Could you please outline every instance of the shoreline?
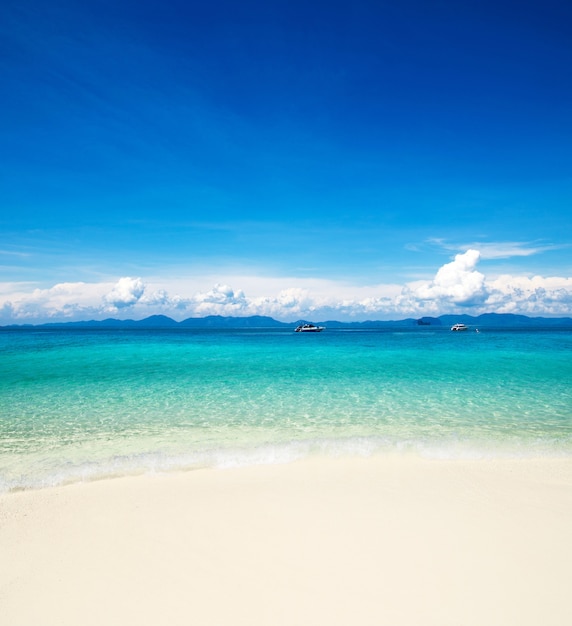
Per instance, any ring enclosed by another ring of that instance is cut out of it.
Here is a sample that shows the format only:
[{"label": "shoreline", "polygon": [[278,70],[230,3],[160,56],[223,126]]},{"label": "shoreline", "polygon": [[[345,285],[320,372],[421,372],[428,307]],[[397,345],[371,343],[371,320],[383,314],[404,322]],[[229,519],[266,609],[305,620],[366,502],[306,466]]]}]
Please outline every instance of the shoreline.
[{"label": "shoreline", "polygon": [[410,442],[404,447],[395,442],[380,442],[374,436],[341,439],[305,440],[286,442],[269,443],[249,448],[245,446],[225,447],[196,451],[186,454],[157,454],[146,452],[132,459],[119,456],[98,462],[82,460],[69,463],[65,458],[59,457],[59,466],[52,464],[52,469],[25,473],[25,467],[17,474],[8,462],[4,469],[0,464],[0,497],[12,493],[40,491],[94,482],[160,475],[167,475],[209,470],[245,469],[251,467],[269,467],[309,462],[318,459],[334,462],[350,458],[384,462],[391,459],[417,459],[422,462],[498,463],[511,462],[572,462],[572,452],[570,448],[536,444],[524,449],[516,444],[509,446],[499,442],[493,445],[482,442],[453,442],[448,440],[428,442]]},{"label": "shoreline", "polygon": [[0,495],[0,605],[5,621],[13,626],[99,624],[303,625],[392,624],[456,625],[561,625],[572,623],[572,607],[569,601],[572,555],[572,459],[441,460],[394,456],[390,457],[314,458],[282,464],[122,477]]}]

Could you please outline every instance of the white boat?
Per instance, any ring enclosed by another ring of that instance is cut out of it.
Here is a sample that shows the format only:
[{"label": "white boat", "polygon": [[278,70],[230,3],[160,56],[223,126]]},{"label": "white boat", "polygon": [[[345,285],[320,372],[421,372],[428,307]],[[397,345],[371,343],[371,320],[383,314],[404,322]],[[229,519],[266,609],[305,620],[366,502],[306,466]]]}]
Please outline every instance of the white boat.
[{"label": "white boat", "polygon": [[451,331],[464,331],[468,330],[468,328],[465,324],[461,323],[456,323],[458,324],[454,324],[451,328]]},{"label": "white boat", "polygon": [[295,328],[295,332],[320,332],[322,331],[326,328],[322,326],[317,326],[313,324],[308,323],[304,323]]}]

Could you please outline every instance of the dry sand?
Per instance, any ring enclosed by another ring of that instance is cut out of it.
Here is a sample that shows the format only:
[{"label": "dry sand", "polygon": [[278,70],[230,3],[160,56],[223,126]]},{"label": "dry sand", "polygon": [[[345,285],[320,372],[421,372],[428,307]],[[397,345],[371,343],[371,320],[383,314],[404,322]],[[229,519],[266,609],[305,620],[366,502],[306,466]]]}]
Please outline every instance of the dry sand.
[{"label": "dry sand", "polygon": [[12,626],[194,625],[305,626],[315,625],[568,626],[572,623],[572,461],[448,461],[372,458],[309,460],[288,465],[215,470],[115,479],[37,491],[6,494],[0,497],[0,623]]}]

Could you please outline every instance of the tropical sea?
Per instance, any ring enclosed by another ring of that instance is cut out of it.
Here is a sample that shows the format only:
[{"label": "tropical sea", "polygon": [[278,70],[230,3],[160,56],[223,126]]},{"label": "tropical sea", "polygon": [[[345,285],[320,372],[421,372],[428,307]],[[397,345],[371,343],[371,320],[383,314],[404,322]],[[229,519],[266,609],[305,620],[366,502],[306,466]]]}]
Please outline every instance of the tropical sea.
[{"label": "tropical sea", "polygon": [[121,475],[201,468],[280,463],[315,455],[329,456],[411,454],[438,459],[572,457],[572,330],[483,328],[457,334],[439,326],[366,330],[327,329],[321,333],[295,333],[290,329],[208,330],[183,328],[142,330],[16,328],[0,329],[0,491],[36,488]]}]

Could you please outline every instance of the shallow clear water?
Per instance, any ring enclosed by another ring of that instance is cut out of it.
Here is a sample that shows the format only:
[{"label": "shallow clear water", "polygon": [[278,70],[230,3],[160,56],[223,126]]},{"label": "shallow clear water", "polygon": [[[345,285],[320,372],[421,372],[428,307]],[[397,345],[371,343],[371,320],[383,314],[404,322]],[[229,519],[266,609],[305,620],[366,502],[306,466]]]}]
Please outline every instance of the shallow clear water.
[{"label": "shallow clear water", "polygon": [[438,457],[572,456],[572,331],[482,329],[480,333],[452,333],[447,329],[424,328],[407,330],[346,331],[333,329],[319,334],[301,334],[286,330],[139,330],[0,330],[0,490],[40,486],[109,475],[180,468],[278,462],[313,454],[380,454],[403,451]]}]

